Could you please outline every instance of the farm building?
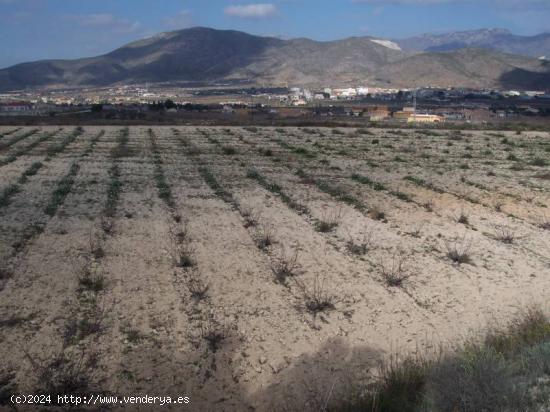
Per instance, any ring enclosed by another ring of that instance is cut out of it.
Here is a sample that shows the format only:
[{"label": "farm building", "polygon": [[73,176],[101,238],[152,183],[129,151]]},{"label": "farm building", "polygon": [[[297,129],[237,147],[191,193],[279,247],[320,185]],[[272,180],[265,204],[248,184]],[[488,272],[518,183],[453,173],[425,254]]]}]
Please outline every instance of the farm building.
[{"label": "farm building", "polygon": [[408,118],[407,122],[410,123],[440,123],[444,122],[444,117],[438,115],[426,114],[418,114],[414,115],[414,114]]}]

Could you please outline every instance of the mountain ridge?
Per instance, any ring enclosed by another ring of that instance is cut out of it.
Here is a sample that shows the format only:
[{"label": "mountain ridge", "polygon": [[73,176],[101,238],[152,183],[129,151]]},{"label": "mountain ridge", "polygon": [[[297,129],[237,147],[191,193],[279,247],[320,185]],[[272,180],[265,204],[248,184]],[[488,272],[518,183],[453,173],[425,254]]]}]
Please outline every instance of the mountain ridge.
[{"label": "mountain ridge", "polygon": [[219,30],[202,27],[195,27],[163,33],[132,42],[103,55],[73,60],[46,60],[21,64],[0,70],[0,91],[34,88],[65,88],[98,87],[122,84],[177,82],[230,82],[249,84],[328,86],[363,84],[401,88],[413,86],[497,88],[504,87],[550,89],[547,75],[550,70],[547,63],[533,58],[498,52],[487,48],[474,48],[421,52],[399,49],[399,42],[367,36],[320,42],[305,38],[285,40],[273,37],[257,36],[234,30]]},{"label": "mountain ridge", "polygon": [[486,48],[492,50],[506,53],[538,58],[544,56],[550,57],[550,33],[542,33],[530,36],[517,35],[506,29],[498,28],[484,29],[451,32],[439,34],[433,34],[427,33],[402,39],[393,40],[404,50],[409,51],[450,51],[468,47]]}]

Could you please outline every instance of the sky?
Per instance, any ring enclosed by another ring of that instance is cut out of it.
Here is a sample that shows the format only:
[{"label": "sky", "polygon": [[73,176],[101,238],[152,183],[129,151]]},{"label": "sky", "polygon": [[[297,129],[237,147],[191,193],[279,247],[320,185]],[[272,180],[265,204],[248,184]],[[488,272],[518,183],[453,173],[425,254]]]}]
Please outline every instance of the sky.
[{"label": "sky", "polygon": [[516,34],[531,35],[550,31],[550,0],[271,0],[252,1],[240,0],[0,0],[0,68],[22,62],[56,58],[78,58],[106,53],[129,42],[162,32],[196,26],[241,30],[254,34],[285,38],[306,37],[318,40],[332,40],[353,36],[366,35],[385,38],[401,38],[423,33],[442,33],[450,31],[486,28],[505,28]]}]

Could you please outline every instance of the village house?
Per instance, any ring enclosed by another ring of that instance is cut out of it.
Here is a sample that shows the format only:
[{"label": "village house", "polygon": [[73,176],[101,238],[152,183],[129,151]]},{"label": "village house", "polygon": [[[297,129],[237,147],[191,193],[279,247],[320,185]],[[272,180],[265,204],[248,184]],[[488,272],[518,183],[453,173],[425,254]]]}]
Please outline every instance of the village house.
[{"label": "village house", "polygon": [[384,120],[390,117],[390,111],[388,107],[386,106],[375,106],[367,108],[366,113],[365,115],[369,117],[370,121],[379,121]]}]

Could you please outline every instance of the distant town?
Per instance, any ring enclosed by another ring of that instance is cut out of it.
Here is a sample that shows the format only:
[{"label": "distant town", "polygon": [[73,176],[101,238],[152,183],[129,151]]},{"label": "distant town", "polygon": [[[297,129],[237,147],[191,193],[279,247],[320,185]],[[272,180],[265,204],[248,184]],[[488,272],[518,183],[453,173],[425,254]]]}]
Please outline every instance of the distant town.
[{"label": "distant town", "polygon": [[329,87],[317,89],[297,87],[254,87],[232,88],[224,86],[192,88],[171,86],[146,85],[70,90],[48,90],[24,91],[0,94],[0,118],[33,117],[89,116],[110,120],[143,120],[161,113],[175,117],[179,115],[184,119],[192,117],[207,120],[211,118],[231,120],[232,116],[240,120],[252,116],[265,119],[331,119],[352,117],[371,122],[434,123],[458,122],[475,124],[501,121],[550,120],[550,93],[538,91],[496,90],[480,90],[457,88],[394,89],[363,86],[340,88]]}]

